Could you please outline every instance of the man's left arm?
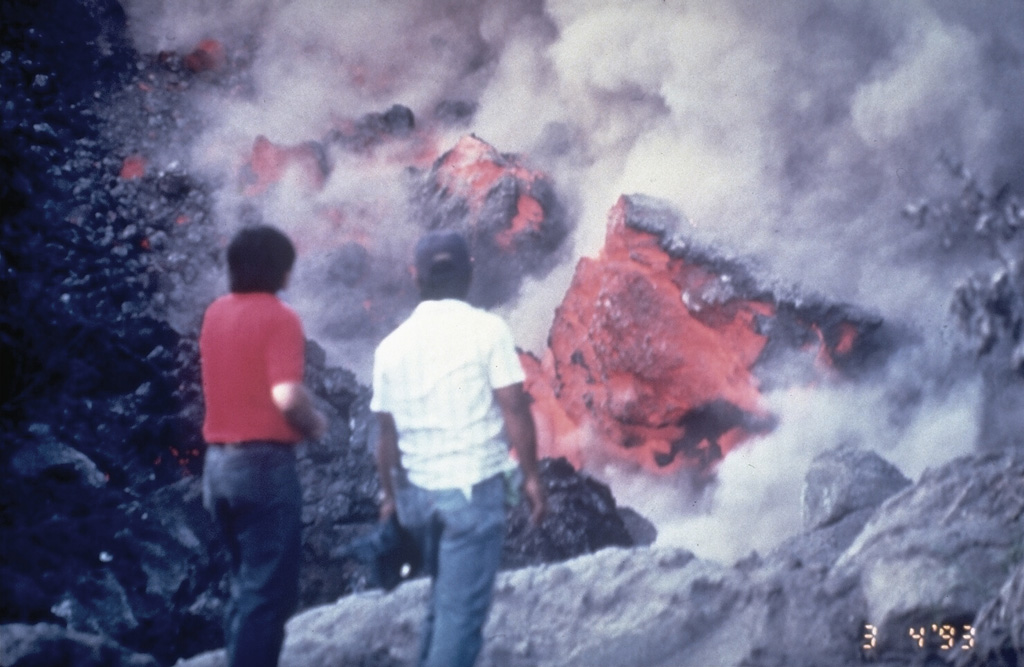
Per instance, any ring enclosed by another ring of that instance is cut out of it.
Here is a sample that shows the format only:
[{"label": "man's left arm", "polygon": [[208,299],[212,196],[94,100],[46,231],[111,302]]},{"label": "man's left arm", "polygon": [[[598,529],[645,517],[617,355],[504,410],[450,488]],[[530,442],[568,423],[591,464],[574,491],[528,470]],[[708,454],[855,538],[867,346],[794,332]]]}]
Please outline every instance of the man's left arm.
[{"label": "man's left arm", "polygon": [[318,440],[325,434],[327,426],[327,421],[323,414],[315,408],[311,394],[303,384],[298,382],[281,382],[271,387],[271,397],[274,404],[281,412],[287,422],[307,439]]}]

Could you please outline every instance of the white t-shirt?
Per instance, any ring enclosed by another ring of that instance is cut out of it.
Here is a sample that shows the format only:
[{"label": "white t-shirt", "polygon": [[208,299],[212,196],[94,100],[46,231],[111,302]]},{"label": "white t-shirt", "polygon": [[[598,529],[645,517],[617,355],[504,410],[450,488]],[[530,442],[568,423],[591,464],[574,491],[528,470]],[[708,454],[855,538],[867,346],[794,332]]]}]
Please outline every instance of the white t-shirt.
[{"label": "white t-shirt", "polygon": [[503,418],[492,391],[524,381],[525,376],[509,328],[502,318],[455,299],[421,301],[409,318],[379,344],[374,357],[372,411],[390,413],[395,419],[402,465],[412,483],[427,489],[465,488],[515,466],[510,456]]}]

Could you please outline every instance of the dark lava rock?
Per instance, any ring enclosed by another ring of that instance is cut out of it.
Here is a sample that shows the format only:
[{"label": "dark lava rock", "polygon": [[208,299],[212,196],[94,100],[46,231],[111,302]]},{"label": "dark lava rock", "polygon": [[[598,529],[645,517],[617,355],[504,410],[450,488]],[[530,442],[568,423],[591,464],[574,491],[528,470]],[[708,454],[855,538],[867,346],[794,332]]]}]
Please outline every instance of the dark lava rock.
[{"label": "dark lava rock", "polygon": [[544,459],[539,463],[541,478],[547,494],[548,512],[538,526],[530,526],[528,502],[524,499],[510,512],[508,533],[503,554],[503,567],[512,568],[554,562],[597,551],[608,546],[633,546],[635,542],[618,510],[615,499],[606,485],[578,472],[564,458]]},{"label": "dark lava rock", "polygon": [[[657,532],[652,524],[636,512],[626,508],[618,508],[608,486],[576,471],[564,458],[540,460],[539,464],[541,479],[547,494],[548,505],[546,515],[538,526],[529,525],[529,503],[523,496],[509,513],[508,526],[501,564],[501,569],[512,569],[560,561],[595,552],[610,546],[633,546],[653,543]],[[367,563],[361,561],[360,548],[373,538],[370,534],[375,526],[375,522],[364,524],[349,532],[346,540],[335,541],[331,558],[342,560],[359,574],[358,590],[369,588],[372,580]]]},{"label": "dark lava rock", "polygon": [[475,305],[488,308],[507,302],[516,295],[527,276],[544,277],[564,258],[564,245],[571,230],[570,218],[551,178],[545,173],[533,170],[522,156],[500,152],[474,135],[467,135],[434,162],[431,168],[420,176],[412,194],[412,204],[425,230],[452,229],[466,235],[474,259],[473,278],[467,300]]},{"label": "dark lava rock", "polygon": [[[0,622],[41,629],[18,634],[17,647],[36,641],[39,655],[23,652],[16,664],[130,664],[106,644],[121,643],[125,653],[146,653],[163,662],[217,643],[219,631],[206,616],[196,623],[190,610],[217,578],[203,573],[218,564],[208,557],[201,532],[181,529],[180,509],[191,506],[177,486],[197,458],[198,433],[182,402],[193,398],[179,390],[196,379],[186,343],[163,318],[156,297],[162,282],[146,236],[176,222],[166,214],[169,201],[191,201],[181,181],[174,187],[126,185],[119,179],[118,139],[106,134],[97,108],[121,90],[132,90],[137,60],[127,41],[124,12],[115,0],[52,0],[30,3],[0,2],[0,292],[5,296],[0,321]],[[82,640],[80,633],[105,635],[99,643]],[[3,650],[15,647],[4,635]]]}]

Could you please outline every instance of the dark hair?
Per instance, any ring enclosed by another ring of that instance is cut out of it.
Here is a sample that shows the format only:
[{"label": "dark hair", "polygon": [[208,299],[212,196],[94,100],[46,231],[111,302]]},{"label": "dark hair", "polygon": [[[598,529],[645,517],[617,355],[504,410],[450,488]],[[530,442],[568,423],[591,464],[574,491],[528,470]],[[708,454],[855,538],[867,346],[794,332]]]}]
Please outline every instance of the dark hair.
[{"label": "dark hair", "polygon": [[461,234],[453,231],[430,232],[421,238],[417,245],[415,255],[417,283],[422,300],[436,300],[450,298],[465,299],[468,293],[472,277],[472,265],[467,242]]},{"label": "dark hair", "polygon": [[230,290],[237,293],[267,292],[275,293],[284,287],[287,275],[293,266],[296,256],[295,248],[287,236],[276,228],[265,225],[244,228],[237,233],[230,243],[227,250]]}]

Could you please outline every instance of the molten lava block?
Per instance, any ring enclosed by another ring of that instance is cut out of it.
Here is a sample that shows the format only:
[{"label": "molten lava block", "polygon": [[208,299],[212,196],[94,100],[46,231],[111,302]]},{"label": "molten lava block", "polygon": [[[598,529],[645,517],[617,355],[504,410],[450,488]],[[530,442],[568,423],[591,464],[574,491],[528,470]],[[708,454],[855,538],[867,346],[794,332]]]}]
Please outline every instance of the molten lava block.
[{"label": "molten lava block", "polygon": [[598,257],[581,259],[568,292],[556,314],[544,360],[524,356],[543,455],[564,455],[577,465],[622,456],[658,470],[674,470],[684,466],[707,471],[735,445],[753,435],[771,432],[777,420],[763,409],[760,393],[769,363],[787,350],[810,358],[822,373],[863,357],[879,324],[839,306],[796,306],[758,287],[741,265],[691,245],[676,234],[682,220],[663,205],[643,197],[622,197],[610,213],[605,245]]},{"label": "molten lava block", "polygon": [[474,260],[475,281],[469,300],[484,306],[492,306],[503,302],[515,295],[524,275],[545,275],[557,262],[555,252],[567,235],[565,212],[545,174],[527,169],[516,156],[503,154],[475,136],[468,135],[435,162],[429,174],[421,199],[422,208],[429,229],[458,229],[470,239]]},{"label": "molten lava block", "polygon": [[[391,140],[407,140],[407,149],[396,153],[397,158],[419,163],[425,159],[420,154],[428,152],[432,159],[437,150],[424,148],[422,138],[415,135],[415,120],[411,110],[401,105],[394,105],[385,113],[369,113],[358,119],[340,122],[339,126],[326,133],[322,140],[311,140],[292,145],[276,144],[263,135],[256,136],[252,149],[241,169],[240,179],[243,192],[248,196],[260,195],[292,173],[299,184],[309,193],[320,191],[334,168],[328,154],[331,147],[338,147],[349,152],[361,154],[368,159],[372,157],[372,149]],[[205,53],[201,48],[194,53]]]},{"label": "molten lava block", "polygon": [[323,185],[330,170],[323,147],[318,143],[312,141],[293,146],[282,146],[275,144],[261,134],[255,139],[251,155],[242,170],[243,192],[249,196],[259,195],[283,178],[289,169],[296,169],[301,179],[301,183],[313,191],[319,190]]},{"label": "molten lava block", "polygon": [[226,55],[223,44],[217,40],[209,39],[205,39],[200,42],[194,50],[184,57],[184,65],[191,71],[197,73],[222,68],[226,62]]}]

